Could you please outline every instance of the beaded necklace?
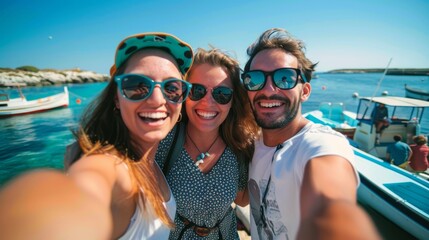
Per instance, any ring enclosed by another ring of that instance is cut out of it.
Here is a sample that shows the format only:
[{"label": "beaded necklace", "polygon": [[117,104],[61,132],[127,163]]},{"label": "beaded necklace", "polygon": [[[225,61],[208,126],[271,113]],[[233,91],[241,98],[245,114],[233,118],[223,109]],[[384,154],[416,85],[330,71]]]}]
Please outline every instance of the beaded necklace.
[{"label": "beaded necklace", "polygon": [[197,157],[196,159],[195,166],[197,166],[197,167],[202,163],[204,163],[204,160],[205,158],[210,156],[209,152],[213,146],[217,141],[219,137],[219,134],[210,146],[208,150],[206,152],[202,152],[197,146],[190,136],[187,130],[187,135],[193,145],[200,153]]}]

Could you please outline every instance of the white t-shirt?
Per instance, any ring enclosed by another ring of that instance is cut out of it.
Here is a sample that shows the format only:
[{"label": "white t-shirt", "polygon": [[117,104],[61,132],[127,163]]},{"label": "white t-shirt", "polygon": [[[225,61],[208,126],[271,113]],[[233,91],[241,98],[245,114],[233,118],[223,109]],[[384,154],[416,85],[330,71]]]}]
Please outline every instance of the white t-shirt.
[{"label": "white t-shirt", "polygon": [[255,153],[249,169],[249,186],[251,214],[251,233],[252,239],[296,239],[298,229],[300,220],[300,201],[299,203],[300,190],[303,178],[305,166],[310,159],[326,155],[337,155],[341,156],[350,162],[355,170],[355,175],[359,184],[358,175],[354,163],[354,154],[347,140],[344,136],[328,127],[316,124],[310,122],[293,137],[277,147],[269,147],[265,146],[262,139],[258,140],[255,144]]}]

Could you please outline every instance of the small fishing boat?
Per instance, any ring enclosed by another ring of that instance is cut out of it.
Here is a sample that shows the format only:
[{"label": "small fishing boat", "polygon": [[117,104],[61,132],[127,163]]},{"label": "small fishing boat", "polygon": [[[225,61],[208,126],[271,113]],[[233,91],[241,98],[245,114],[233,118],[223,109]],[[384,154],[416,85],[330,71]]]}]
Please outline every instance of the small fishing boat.
[{"label": "small fishing boat", "polygon": [[20,97],[18,98],[10,98],[8,94],[0,94],[0,117],[10,117],[10,116],[26,114],[45,111],[57,108],[63,107],[67,107],[69,104],[69,93],[67,87],[64,87],[64,92],[60,93],[50,96],[42,98],[31,100],[27,100],[22,91],[20,87],[23,85],[14,84],[8,86],[17,87]]},{"label": "small fishing boat", "polygon": [[405,96],[408,98],[420,99],[421,100],[429,101],[429,91],[424,90],[420,89],[412,88],[408,86],[406,83],[404,87],[405,89]]},{"label": "small fishing boat", "polygon": [[319,106],[319,109],[303,114],[306,118],[313,122],[329,126],[335,130],[347,136],[348,138],[353,139],[353,138],[358,122],[356,119],[356,113],[349,111],[345,110],[345,107],[343,103],[322,102]]}]

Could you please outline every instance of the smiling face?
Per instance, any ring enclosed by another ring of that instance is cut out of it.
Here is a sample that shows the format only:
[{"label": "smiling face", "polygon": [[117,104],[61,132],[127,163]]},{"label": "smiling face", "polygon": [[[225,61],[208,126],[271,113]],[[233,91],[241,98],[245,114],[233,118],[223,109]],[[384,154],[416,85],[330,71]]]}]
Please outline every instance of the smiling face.
[{"label": "smiling face", "polygon": [[[298,83],[293,89],[287,90],[282,90],[278,88],[273,84],[271,76],[268,76],[264,88],[258,91],[248,91],[248,95],[254,112],[255,118],[259,126],[265,129],[276,129],[285,127],[293,121],[296,117],[301,115],[301,102],[305,101],[309,95],[310,91],[309,83],[304,84]],[[298,62],[296,57],[280,49],[265,49],[255,55],[250,66],[250,70],[255,70],[272,71],[281,68],[298,68]]]},{"label": "smiling face", "polygon": [[[159,85],[156,85],[151,96],[144,100],[137,102],[133,102],[126,99],[117,91],[117,106],[120,110],[122,118],[129,131],[134,142],[145,151],[152,147],[165,137],[178,120],[182,104],[177,104],[171,103],[164,98]],[[127,63],[124,74],[132,73],[137,74],[142,74],[152,79],[156,82],[161,82],[167,79],[174,78],[181,79],[182,77],[175,61],[170,55],[162,51],[154,49],[146,49],[132,55]]]},{"label": "smiling face", "polygon": [[225,86],[232,89],[233,86],[230,78],[222,67],[210,65],[211,64],[203,63],[205,64],[194,65],[188,80],[191,84],[201,84],[207,88],[207,93],[203,98],[197,101],[192,101],[189,97],[186,101],[186,110],[190,127],[202,132],[218,131],[218,128],[228,115],[229,111],[231,107],[232,101],[223,105],[216,102],[213,98],[211,89],[220,86]]}]

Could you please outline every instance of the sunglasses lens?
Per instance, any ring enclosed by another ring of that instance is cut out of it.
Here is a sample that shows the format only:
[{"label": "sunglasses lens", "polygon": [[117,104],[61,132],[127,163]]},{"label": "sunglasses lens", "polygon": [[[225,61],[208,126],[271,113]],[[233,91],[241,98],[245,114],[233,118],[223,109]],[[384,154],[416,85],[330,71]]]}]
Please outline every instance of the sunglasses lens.
[{"label": "sunglasses lens", "polygon": [[227,87],[218,87],[213,89],[212,95],[216,102],[217,102],[220,104],[226,104],[230,102],[232,98],[233,94],[233,90]]},{"label": "sunglasses lens", "polygon": [[188,85],[183,80],[175,79],[173,80],[168,80],[164,82],[163,89],[163,93],[166,99],[167,99],[172,102],[176,103],[183,102],[186,97],[187,97],[188,89]]},{"label": "sunglasses lens", "polygon": [[[213,89],[212,94],[213,98],[217,103],[222,104],[226,104],[230,102],[232,98],[233,93],[232,89],[231,89],[227,87],[221,86]],[[192,101],[198,101],[200,100],[206,95],[207,91],[206,87],[202,85],[198,84],[192,84],[192,87],[190,92],[190,96],[189,96]]]},{"label": "sunglasses lens", "polygon": [[243,74],[242,76],[242,80],[245,88],[250,91],[254,91],[262,89],[264,85],[265,81],[265,76],[263,72],[261,71],[250,71],[248,72]]},{"label": "sunglasses lens", "polygon": [[128,99],[134,101],[140,101],[145,99],[149,97],[152,93],[155,85],[160,85],[164,97],[169,101],[175,103],[182,103],[186,98],[188,94],[189,90],[188,84],[184,81],[179,79],[171,79],[165,80],[161,83],[159,82],[155,82],[149,78],[143,75],[131,74],[127,75],[119,76],[117,80],[120,84],[122,94]]},{"label": "sunglasses lens", "polygon": [[190,96],[189,96],[192,101],[197,101],[203,98],[206,94],[206,88],[202,85],[196,84],[192,84],[192,87],[190,92]]},{"label": "sunglasses lens", "polygon": [[123,94],[129,99],[132,100],[142,100],[148,97],[151,92],[153,86],[152,85],[151,80],[139,75],[129,75],[122,78],[122,82],[121,86]]},{"label": "sunglasses lens", "polygon": [[296,71],[292,69],[280,69],[275,71],[273,77],[275,85],[279,88],[285,90],[294,88],[296,86],[298,77]]}]

